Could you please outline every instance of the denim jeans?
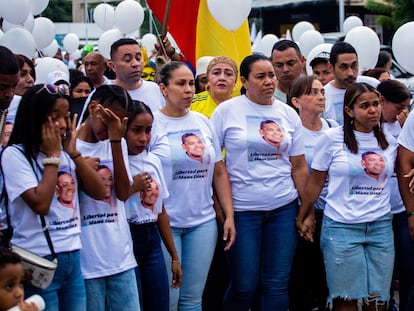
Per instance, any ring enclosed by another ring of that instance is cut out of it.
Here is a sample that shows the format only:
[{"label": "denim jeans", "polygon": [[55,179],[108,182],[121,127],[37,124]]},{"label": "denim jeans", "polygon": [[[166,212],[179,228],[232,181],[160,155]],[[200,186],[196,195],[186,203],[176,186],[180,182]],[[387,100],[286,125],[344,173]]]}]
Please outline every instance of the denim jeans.
[{"label": "denim jeans", "polygon": [[288,307],[288,282],[297,242],[297,235],[295,223],[298,207],[298,201],[294,201],[282,207],[269,211],[257,211],[235,212],[235,223],[237,235],[235,243],[228,252],[230,284],[225,296],[223,304],[223,310],[230,311],[247,311],[252,307],[257,297],[258,310],[286,311]]},{"label": "denim jeans", "polygon": [[[46,306],[45,311],[86,311],[86,297],[84,283],[80,266],[80,255],[79,250],[75,251],[67,252],[57,254],[58,265],[51,284],[48,288],[44,290],[30,286],[25,286],[25,298],[29,297],[35,294],[42,296],[45,301]],[[51,256],[45,257],[51,261]]]},{"label": "denim jeans", "polygon": [[87,311],[115,311],[119,310],[126,311],[140,311],[140,307],[135,273],[134,269],[130,269],[121,273],[99,278],[85,280],[85,284],[87,299]]},{"label": "denim jeans", "polygon": [[[217,238],[217,229],[216,220],[213,219],[194,227],[188,228],[171,228],[175,244],[183,272],[183,281],[181,287],[177,289],[170,288],[170,310],[174,311],[178,310],[183,311],[201,311],[201,304],[202,296],[208,273],[215,249]],[[163,244],[163,250],[166,266],[169,268],[171,264],[171,257]],[[168,274],[169,282],[171,284],[171,274]]]},{"label": "denim jeans", "polygon": [[341,297],[354,300],[369,297],[378,301],[387,302],[390,298],[390,290],[394,261],[394,246],[392,226],[392,216],[388,214],[376,220],[368,223],[347,224],[336,222],[325,215],[323,219],[321,238],[321,248],[324,258],[328,288],[329,288],[329,302],[331,303],[334,298]]},{"label": "denim jeans", "polygon": [[141,306],[144,311],[168,311],[169,305],[169,292],[168,273],[171,273],[171,268],[167,271],[161,247],[161,241],[156,222],[138,225],[130,224],[131,233],[133,241],[133,245],[135,257],[139,266],[135,269],[138,288],[140,294]]},{"label": "denim jeans", "polygon": [[398,274],[399,286],[399,307],[401,311],[405,311],[414,310],[414,266],[413,262],[414,254],[414,242],[410,236],[408,226],[408,217],[405,211],[394,215],[393,216],[393,224],[395,247],[395,267]]}]

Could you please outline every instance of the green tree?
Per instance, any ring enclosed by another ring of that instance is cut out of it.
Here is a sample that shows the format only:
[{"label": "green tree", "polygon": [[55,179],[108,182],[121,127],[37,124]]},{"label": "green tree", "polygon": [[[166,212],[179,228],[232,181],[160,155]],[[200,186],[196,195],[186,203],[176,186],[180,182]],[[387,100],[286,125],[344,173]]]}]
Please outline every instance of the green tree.
[{"label": "green tree", "polygon": [[379,2],[374,0],[367,0],[366,8],[373,12],[382,15],[377,19],[377,23],[395,30],[400,26],[405,23],[414,20],[414,0],[384,0],[383,2]]},{"label": "green tree", "polygon": [[72,1],[64,0],[50,0],[47,8],[43,11],[41,15],[50,19],[54,22],[71,22],[72,20]]}]

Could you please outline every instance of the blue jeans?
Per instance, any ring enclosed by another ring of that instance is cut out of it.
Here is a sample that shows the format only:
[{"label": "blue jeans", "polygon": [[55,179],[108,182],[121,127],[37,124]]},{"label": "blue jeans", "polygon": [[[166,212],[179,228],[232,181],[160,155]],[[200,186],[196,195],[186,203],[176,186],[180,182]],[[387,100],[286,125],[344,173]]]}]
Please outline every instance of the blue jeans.
[{"label": "blue jeans", "polygon": [[238,311],[249,310],[253,305],[256,294],[260,310],[284,311],[288,310],[288,282],[297,242],[297,235],[295,223],[295,218],[297,214],[298,202],[294,201],[282,207],[269,211],[257,211],[235,212],[235,223],[237,235],[235,243],[228,252],[228,257],[230,284],[225,296],[223,304],[223,310],[230,311]]},{"label": "blue jeans", "polygon": [[367,223],[347,224],[336,222],[325,215],[323,219],[321,238],[321,248],[324,258],[327,280],[329,291],[329,302],[338,297],[356,300],[364,298],[385,302],[390,299],[390,290],[394,261],[394,246],[392,226],[392,216],[388,214],[372,222]]},{"label": "blue jeans", "polygon": [[[190,228],[171,228],[175,244],[183,272],[183,281],[181,287],[177,289],[170,288],[170,310],[174,311],[178,310],[183,311],[201,311],[201,304],[202,296],[208,273],[215,249],[217,238],[217,229],[216,220],[213,219],[194,227]],[[163,252],[167,268],[170,269],[171,263],[171,257],[163,244]],[[171,274],[168,274],[169,282],[171,284]]]},{"label": "blue jeans", "polygon": [[139,290],[142,309],[146,311],[168,311],[169,303],[169,289],[168,276],[164,259],[161,247],[161,241],[156,222],[137,225],[130,223],[130,228],[133,241],[133,245],[135,257],[139,266],[135,269],[138,288]]},{"label": "blue jeans", "polygon": [[85,284],[87,299],[87,311],[114,311],[118,310],[129,311],[140,311],[140,307],[137,287],[135,273],[134,269],[130,269],[121,273],[99,278],[85,280]]},{"label": "blue jeans", "polygon": [[401,311],[405,311],[414,310],[414,266],[413,262],[414,254],[414,242],[409,235],[408,222],[408,217],[405,211],[393,215],[393,224],[395,247],[395,267],[398,274],[399,286],[399,307]]},{"label": "blue jeans", "polygon": [[[44,290],[30,286],[25,286],[25,298],[29,297],[35,294],[42,296],[45,301],[46,311],[86,311],[86,297],[84,284],[80,266],[80,254],[78,249],[77,251],[67,252],[57,254],[58,265],[53,278],[51,285]],[[52,260],[52,256],[46,256],[47,259]]]}]

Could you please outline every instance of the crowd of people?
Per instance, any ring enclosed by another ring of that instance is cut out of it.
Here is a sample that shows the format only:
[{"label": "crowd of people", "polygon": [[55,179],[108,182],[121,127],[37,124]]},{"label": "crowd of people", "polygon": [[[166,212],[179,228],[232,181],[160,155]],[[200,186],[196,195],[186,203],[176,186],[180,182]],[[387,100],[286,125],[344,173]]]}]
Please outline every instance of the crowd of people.
[{"label": "crowd of people", "polygon": [[[59,71],[49,73],[47,84],[37,84],[33,61],[0,46],[0,108],[2,124],[1,177],[2,247],[0,251],[0,311],[19,305],[22,310],[36,310],[36,305],[23,300],[37,293],[43,298],[48,311],[142,310],[147,311],[177,310],[238,311],[261,310],[320,311],[395,310],[394,283],[399,282],[399,311],[414,311],[414,216],[414,137],[414,116],[410,111],[412,96],[407,87],[389,74],[389,55],[379,54],[377,67],[359,73],[357,51],[347,42],[338,42],[309,61],[314,75],[306,75],[306,60],[297,43],[282,39],[273,46],[271,55],[255,54],[246,56],[239,66],[228,56],[206,56],[199,58],[195,73],[183,55],[178,54],[167,39],[162,44],[165,55],[149,61],[137,40],[123,37],[112,44],[108,61],[96,50],[82,58],[82,68],[69,70],[71,76]],[[58,263],[52,282],[45,290],[26,283],[21,258],[8,249],[9,243],[51,260],[56,258]],[[50,234],[52,249],[40,224],[44,221]],[[239,78],[242,86],[241,90],[234,89]],[[144,73],[144,63],[152,68]]]}]

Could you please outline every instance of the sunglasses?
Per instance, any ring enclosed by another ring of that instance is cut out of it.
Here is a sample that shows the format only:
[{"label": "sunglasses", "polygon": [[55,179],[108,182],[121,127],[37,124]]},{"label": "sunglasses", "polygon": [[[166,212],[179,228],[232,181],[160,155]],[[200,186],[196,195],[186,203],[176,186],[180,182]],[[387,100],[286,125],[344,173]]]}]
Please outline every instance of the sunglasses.
[{"label": "sunglasses", "polygon": [[41,88],[35,93],[38,94],[45,89],[49,94],[54,95],[60,95],[69,96],[70,94],[69,87],[65,84],[56,85],[52,84],[44,84],[42,88]]}]

